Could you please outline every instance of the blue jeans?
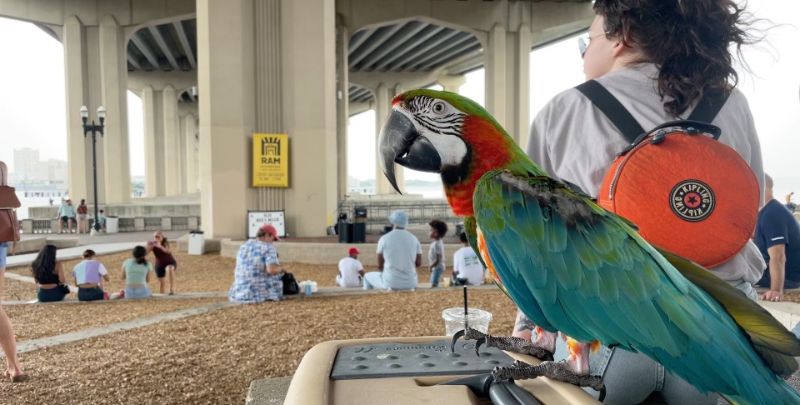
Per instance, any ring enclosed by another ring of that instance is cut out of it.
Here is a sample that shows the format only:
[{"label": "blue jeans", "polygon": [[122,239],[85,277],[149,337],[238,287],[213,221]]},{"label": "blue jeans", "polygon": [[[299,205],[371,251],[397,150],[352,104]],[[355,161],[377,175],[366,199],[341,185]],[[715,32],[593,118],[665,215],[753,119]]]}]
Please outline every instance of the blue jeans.
[{"label": "blue jeans", "polygon": [[151,297],[151,292],[149,288],[145,286],[143,287],[130,287],[126,286],[124,289],[125,293],[125,299],[134,299],[147,298]]},{"label": "blue jeans", "polygon": [[438,287],[440,279],[445,269],[444,265],[439,265],[434,267],[433,267],[431,275],[431,287],[433,288]]},{"label": "blue jeans", "polygon": [[0,242],[0,269],[4,269],[6,267],[7,261],[6,261],[8,250],[8,242]]}]

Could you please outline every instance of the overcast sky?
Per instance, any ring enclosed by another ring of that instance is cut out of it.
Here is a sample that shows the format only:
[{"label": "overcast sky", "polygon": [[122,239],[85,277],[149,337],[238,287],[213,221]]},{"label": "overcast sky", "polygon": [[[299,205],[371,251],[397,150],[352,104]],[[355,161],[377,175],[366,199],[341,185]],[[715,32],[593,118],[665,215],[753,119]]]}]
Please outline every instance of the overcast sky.
[{"label": "overcast sky", "polygon": [[[776,179],[776,195],[791,190],[800,192],[800,54],[800,1],[751,0],[748,7],[757,17],[771,20],[776,26],[768,31],[766,42],[745,49],[745,57],[754,75],[740,69],[740,88],[748,97],[760,136],[766,169]],[[32,24],[0,18],[0,54],[4,56],[0,71],[0,159],[11,165],[14,148],[28,147],[40,149],[42,158],[66,159],[66,146],[63,50],[61,44]],[[531,118],[555,94],[582,81],[583,75],[575,39],[570,40],[533,52],[531,60]],[[364,156],[364,159],[349,159],[348,174],[362,179],[374,177],[375,116],[372,111],[350,118],[349,156]],[[131,174],[144,175],[143,138],[141,100],[129,93],[129,121],[131,148]],[[469,74],[461,93],[483,102],[483,69]],[[408,171],[406,178],[433,179],[437,177]]]}]

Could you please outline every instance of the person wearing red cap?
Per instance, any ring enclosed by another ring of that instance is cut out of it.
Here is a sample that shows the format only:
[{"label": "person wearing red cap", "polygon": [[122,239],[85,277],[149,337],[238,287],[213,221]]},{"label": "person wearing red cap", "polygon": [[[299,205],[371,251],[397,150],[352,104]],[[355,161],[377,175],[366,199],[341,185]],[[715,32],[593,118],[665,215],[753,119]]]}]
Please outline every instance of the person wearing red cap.
[{"label": "person wearing red cap", "polygon": [[356,247],[351,247],[348,251],[349,256],[342,259],[338,262],[339,275],[337,275],[336,280],[337,285],[346,288],[350,288],[361,287],[364,274],[364,269],[362,263],[357,259],[360,252]]},{"label": "person wearing red cap", "polygon": [[241,246],[237,254],[234,282],[229,290],[228,295],[230,301],[244,303],[255,303],[267,301],[277,301],[283,299],[283,288],[282,275],[283,271],[278,260],[277,250],[273,243],[279,239],[276,229],[271,224],[265,224],[259,228],[255,239],[248,240]]}]

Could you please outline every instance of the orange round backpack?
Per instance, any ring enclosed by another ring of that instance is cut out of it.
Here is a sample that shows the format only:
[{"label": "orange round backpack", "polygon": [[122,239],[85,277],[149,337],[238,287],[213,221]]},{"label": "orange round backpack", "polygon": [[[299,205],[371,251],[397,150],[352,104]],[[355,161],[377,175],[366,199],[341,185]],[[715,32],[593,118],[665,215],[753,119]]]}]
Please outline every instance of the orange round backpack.
[{"label": "orange round backpack", "polygon": [[688,258],[706,267],[712,267],[725,262],[738,253],[751,236],[757,220],[759,187],[755,177],[748,165],[734,150],[692,127],[671,126],[653,131],[638,144],[614,161],[605,177],[598,195],[598,203],[603,207],[631,221],[638,226],[640,234],[653,245]]},{"label": "orange round backpack", "polygon": [[[749,166],[735,150],[717,140],[722,133],[719,128],[709,124],[727,97],[715,100],[702,100],[689,119],[714,113],[702,122],[691,120],[667,122],[646,133],[636,130],[639,134],[611,165],[600,187],[598,202],[602,207],[623,217],[634,223],[645,240],[660,248],[685,257],[707,267],[714,267],[727,261],[737,254],[750,238],[756,225],[760,194],[758,182]],[[625,109],[629,117],[618,119],[621,112],[609,110],[625,107],[608,99],[609,92],[602,101],[589,97],[624,133],[633,134],[635,121]],[[620,105],[608,107],[614,102]]]}]

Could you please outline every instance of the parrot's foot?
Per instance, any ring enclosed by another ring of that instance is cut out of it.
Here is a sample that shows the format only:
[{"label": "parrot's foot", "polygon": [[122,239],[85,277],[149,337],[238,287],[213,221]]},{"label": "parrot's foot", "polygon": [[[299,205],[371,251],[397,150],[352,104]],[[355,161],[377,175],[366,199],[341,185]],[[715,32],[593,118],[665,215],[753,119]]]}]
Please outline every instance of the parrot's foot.
[{"label": "parrot's foot", "polygon": [[497,337],[489,335],[471,328],[465,330],[460,330],[454,334],[451,344],[451,351],[454,351],[457,340],[463,336],[467,340],[476,340],[475,347],[476,356],[479,352],[480,345],[484,344],[488,347],[494,347],[503,350],[523,354],[530,355],[544,361],[553,361],[553,353],[545,349],[533,345],[529,340],[513,337]]},{"label": "parrot's foot", "polygon": [[602,379],[597,376],[587,375],[580,375],[573,372],[565,362],[557,362],[547,361],[535,366],[519,361],[515,361],[513,365],[509,366],[495,367],[491,374],[498,380],[511,380],[530,379],[540,377],[545,377],[583,387],[589,387],[598,391],[603,389]]}]

